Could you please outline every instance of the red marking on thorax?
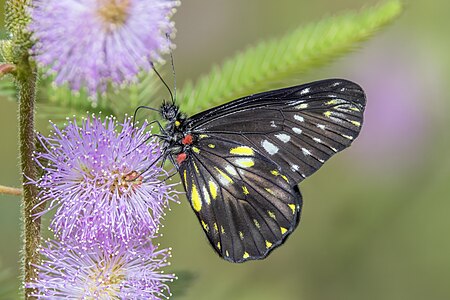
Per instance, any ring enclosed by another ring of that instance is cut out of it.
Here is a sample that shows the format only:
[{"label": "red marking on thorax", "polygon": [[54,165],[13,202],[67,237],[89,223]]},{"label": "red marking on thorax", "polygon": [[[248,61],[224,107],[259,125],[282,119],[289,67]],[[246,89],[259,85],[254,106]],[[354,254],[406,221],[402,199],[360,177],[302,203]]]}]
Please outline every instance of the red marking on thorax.
[{"label": "red marking on thorax", "polygon": [[183,141],[181,141],[183,145],[191,145],[193,142],[193,136],[191,134],[187,134],[182,140]]},{"label": "red marking on thorax", "polygon": [[187,154],[185,153],[179,153],[176,158],[178,165],[182,165],[180,164],[187,158]]}]

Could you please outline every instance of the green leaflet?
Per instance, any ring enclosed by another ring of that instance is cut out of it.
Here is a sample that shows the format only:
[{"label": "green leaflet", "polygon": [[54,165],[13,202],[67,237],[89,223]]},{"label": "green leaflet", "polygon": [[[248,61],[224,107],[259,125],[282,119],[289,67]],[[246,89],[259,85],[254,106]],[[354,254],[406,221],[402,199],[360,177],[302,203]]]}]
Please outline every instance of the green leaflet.
[{"label": "green leaflet", "polygon": [[362,42],[366,40],[383,27],[395,20],[400,14],[402,10],[401,1],[393,0],[378,6],[325,19],[316,23],[303,26],[291,33],[281,38],[263,42],[242,52],[234,57],[228,60],[220,67],[215,66],[208,75],[201,77],[195,84],[191,81],[186,84],[178,94],[178,101],[181,105],[183,111],[192,114],[236,98],[265,90],[274,85],[290,78],[295,74],[305,73],[313,69],[324,65],[350,51]]}]

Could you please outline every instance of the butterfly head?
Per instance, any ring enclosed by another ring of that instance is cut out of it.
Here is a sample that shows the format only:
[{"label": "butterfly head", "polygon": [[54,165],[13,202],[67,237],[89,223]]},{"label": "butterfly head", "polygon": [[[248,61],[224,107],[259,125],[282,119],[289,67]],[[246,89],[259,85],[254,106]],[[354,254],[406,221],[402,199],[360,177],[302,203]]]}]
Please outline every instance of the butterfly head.
[{"label": "butterfly head", "polygon": [[180,114],[179,107],[178,108],[175,104],[171,103],[164,102],[161,107],[160,111],[162,118],[170,122],[172,122],[176,121]]}]

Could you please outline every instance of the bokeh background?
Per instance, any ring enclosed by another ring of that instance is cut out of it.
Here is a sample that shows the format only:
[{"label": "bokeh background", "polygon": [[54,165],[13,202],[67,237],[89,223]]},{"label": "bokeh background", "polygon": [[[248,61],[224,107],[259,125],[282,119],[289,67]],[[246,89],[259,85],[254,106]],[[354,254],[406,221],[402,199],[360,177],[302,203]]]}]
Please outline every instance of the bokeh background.
[{"label": "bokeh background", "polygon": [[[273,252],[266,260],[235,265],[220,260],[211,249],[185,198],[168,213],[160,242],[164,246],[173,248],[172,271],[179,272],[186,284],[180,287],[183,295],[175,299],[262,299],[450,299],[450,133],[450,100],[448,96],[450,73],[449,2],[444,0],[414,1],[406,1],[406,10],[399,20],[360,48],[329,66],[297,78],[299,83],[329,77],[344,77],[360,83],[367,90],[368,102],[365,123],[361,135],[351,148],[335,157],[313,176],[301,184],[304,201],[302,221],[285,245]],[[197,77],[243,48],[266,38],[279,36],[303,24],[349,9],[356,9],[374,4],[376,1],[281,0],[277,1],[261,0],[189,0],[183,2],[175,17],[178,31],[176,41],[175,62],[179,87],[187,79]],[[0,273],[8,271],[14,280],[0,284],[18,285],[20,237],[20,209],[18,197],[0,195]],[[16,103],[0,98],[0,185],[19,186]],[[47,123],[41,120],[37,127],[44,132]]]}]

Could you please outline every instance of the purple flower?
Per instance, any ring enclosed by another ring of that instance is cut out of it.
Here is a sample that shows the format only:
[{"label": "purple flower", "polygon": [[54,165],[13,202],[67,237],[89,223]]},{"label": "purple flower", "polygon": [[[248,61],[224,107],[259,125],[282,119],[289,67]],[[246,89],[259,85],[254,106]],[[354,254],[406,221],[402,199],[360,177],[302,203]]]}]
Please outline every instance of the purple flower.
[{"label": "purple flower", "polygon": [[35,0],[31,12],[32,20],[30,27],[36,41],[33,51],[38,62],[50,68],[49,73],[56,73],[55,83],[59,85],[67,82],[72,89],[78,90],[85,85],[91,95],[95,95],[97,90],[105,91],[108,82],[119,84],[133,81],[141,70],[148,71],[151,67],[151,61],[161,60],[159,53],[167,52],[173,45],[167,36],[174,33],[174,24],[169,21],[180,1],[168,0]]},{"label": "purple flower", "polygon": [[133,128],[129,118],[119,125],[114,117],[108,117],[103,121],[98,117],[93,116],[82,120],[81,125],[71,120],[62,131],[53,125],[54,132],[50,137],[38,136],[46,151],[35,154],[35,160],[44,170],[44,175],[35,183],[40,190],[40,205],[49,204],[41,215],[57,207],[57,211],[51,223],[51,228],[59,238],[63,240],[69,237],[82,241],[95,242],[98,238],[111,233],[125,240],[132,238],[154,236],[169,200],[175,200],[177,194],[162,180],[169,175],[156,164],[162,154],[159,146],[146,130],[148,126],[144,123],[140,129]]},{"label": "purple flower", "polygon": [[148,242],[138,247],[132,248],[123,245],[119,239],[114,243],[107,243],[106,246],[98,244],[87,247],[78,244],[78,240],[67,243],[55,241],[48,241],[45,246],[39,249],[44,258],[41,265],[37,266],[38,276],[35,282],[25,284],[36,291],[34,296],[40,299],[166,299],[171,295],[167,283],[171,282],[176,278],[174,274],[166,274],[160,269],[171,264],[166,260],[171,256],[170,249],[158,250],[156,246]]}]

